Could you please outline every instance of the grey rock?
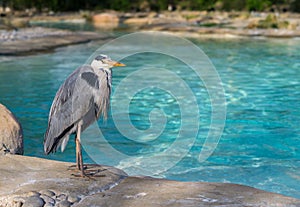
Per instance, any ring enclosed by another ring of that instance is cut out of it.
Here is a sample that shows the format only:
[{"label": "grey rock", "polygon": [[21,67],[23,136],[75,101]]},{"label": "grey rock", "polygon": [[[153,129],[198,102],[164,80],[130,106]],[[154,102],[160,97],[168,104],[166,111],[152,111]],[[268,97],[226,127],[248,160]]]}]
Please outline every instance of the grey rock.
[{"label": "grey rock", "polygon": [[43,206],[46,207],[54,207],[56,205],[49,203],[47,203]]},{"label": "grey rock", "polygon": [[52,199],[57,199],[56,197],[62,194],[65,195],[58,198],[65,199],[70,195],[76,195],[80,198],[98,191],[106,186],[113,186],[121,181],[126,175],[123,171],[109,166],[87,165],[89,172],[98,172],[102,176],[95,177],[92,179],[87,177],[85,178],[79,177],[80,173],[76,168],[74,163],[62,162],[32,157],[8,154],[5,156],[1,156],[0,163],[0,206],[13,206],[13,198],[17,196],[26,197],[41,194],[41,200],[45,194],[53,195]]},{"label": "grey rock", "polygon": [[80,201],[80,198],[74,194],[72,194],[68,196],[67,200],[72,203],[76,203]]},{"label": "grey rock", "polygon": [[300,200],[272,193],[241,185],[224,183],[211,183],[189,182],[182,182],[160,179],[140,177],[128,177],[118,185],[111,189],[101,193],[97,193],[84,198],[78,203],[74,205],[75,207],[98,206],[124,206],[129,207],[144,206],[159,207],[163,206],[172,207],[192,207],[199,206],[203,207],[218,206],[230,206],[234,207],[257,206],[267,207],[272,206],[285,206],[289,207],[296,206],[300,206]]},{"label": "grey rock", "polygon": [[67,199],[67,195],[63,194],[59,194],[61,195],[56,196],[56,200],[61,201],[63,201]]},{"label": "grey rock", "polygon": [[[87,178],[78,177],[80,174],[71,163],[60,162],[31,157],[15,155],[1,156],[0,163],[0,206],[17,206],[28,207],[32,206],[36,207],[45,205],[49,207],[56,206],[69,206],[76,207],[99,206],[124,206],[128,207],[145,206],[157,207],[166,206],[227,206],[241,207],[248,206],[261,206],[265,207],[270,206],[300,206],[300,200],[273,193],[268,192],[245,186],[233,184],[223,183],[181,182],[146,177],[127,177],[124,172],[113,167],[93,165],[87,165],[89,172],[96,172],[100,171],[99,177]],[[51,190],[55,195],[53,196],[67,200],[56,201],[55,204],[44,202],[49,198],[43,193],[46,188]],[[70,202],[76,200],[76,197],[81,198],[79,202]],[[105,189],[102,193],[100,189]],[[74,200],[70,200],[74,196]]]},{"label": "grey rock", "polygon": [[27,198],[26,199],[23,205],[21,206],[24,207],[43,207],[45,203],[40,197],[36,196],[32,196]]},{"label": "grey rock", "polygon": [[55,204],[55,200],[52,198],[46,195],[43,194],[40,196],[45,202],[46,203],[48,204],[49,203],[54,205]]},{"label": "grey rock", "polygon": [[18,154],[22,155],[23,153],[23,133],[21,125],[19,123],[16,118],[4,105],[0,104],[0,155],[7,154],[7,153],[14,154]]},{"label": "grey rock", "polygon": [[53,191],[49,190],[41,190],[40,193],[49,197],[51,197],[55,195],[55,193]]},{"label": "grey rock", "polygon": [[62,200],[64,201],[59,202],[57,206],[60,207],[69,207],[73,204],[72,203],[66,200]]}]

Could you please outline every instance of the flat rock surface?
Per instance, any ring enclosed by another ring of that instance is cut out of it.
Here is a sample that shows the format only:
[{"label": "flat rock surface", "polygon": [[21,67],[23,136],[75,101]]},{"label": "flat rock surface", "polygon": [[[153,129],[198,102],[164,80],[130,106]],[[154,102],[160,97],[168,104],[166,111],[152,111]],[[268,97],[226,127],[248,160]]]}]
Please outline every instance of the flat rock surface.
[{"label": "flat rock surface", "polygon": [[215,183],[185,182],[181,182],[159,179],[135,177],[128,177],[117,186],[107,191],[88,196],[79,203],[73,206],[79,207],[92,206],[124,206],[128,207],[143,206],[149,206],[153,207],[166,206],[174,207],[181,206],[189,207],[202,206],[221,206],[236,207],[253,206],[257,207],[286,206],[300,206],[300,200],[295,199],[245,186],[235,184]]},{"label": "flat rock surface", "polygon": [[126,175],[123,171],[107,166],[100,166],[92,165],[88,166],[88,170],[96,175],[92,178],[85,177],[87,178],[78,177],[79,173],[75,168],[72,163],[53,161],[39,158],[13,155],[0,156],[0,207],[5,206],[11,206],[14,204],[19,202],[27,206],[39,204],[61,204],[60,206],[77,203],[84,197],[99,192],[104,191],[118,184]]},{"label": "flat rock surface", "polygon": [[186,37],[192,37],[196,38],[203,37],[219,38],[234,37],[264,37],[281,38],[285,38],[300,37],[300,30],[294,30],[280,29],[282,30],[274,29],[229,29],[227,28],[205,27],[189,26],[177,24],[163,24],[161,25],[148,25],[143,27],[142,30],[149,31],[158,31],[165,32],[165,31],[169,32]]},{"label": "flat rock surface", "polygon": [[300,200],[268,192],[245,186],[225,183],[181,182],[162,179],[157,179],[149,177],[129,177],[122,171],[112,167],[95,165],[88,165],[88,171],[95,174],[97,176],[84,178],[78,177],[79,173],[74,167],[73,163],[69,163],[24,156],[14,155],[0,156],[0,207],[21,206],[25,207],[28,206],[65,206],[84,207],[91,206],[95,207],[99,206],[124,206],[128,207],[143,206],[176,206],[226,206],[230,207],[243,206],[267,207],[274,206],[286,206],[295,207],[300,206]]},{"label": "flat rock surface", "polygon": [[73,44],[84,43],[94,40],[98,40],[110,38],[107,35],[95,33],[96,32],[75,32],[64,30],[45,28],[33,27],[35,28],[30,28],[20,29],[16,31],[12,31],[0,30],[0,55],[26,55],[37,52],[50,50],[55,48],[69,45]]}]

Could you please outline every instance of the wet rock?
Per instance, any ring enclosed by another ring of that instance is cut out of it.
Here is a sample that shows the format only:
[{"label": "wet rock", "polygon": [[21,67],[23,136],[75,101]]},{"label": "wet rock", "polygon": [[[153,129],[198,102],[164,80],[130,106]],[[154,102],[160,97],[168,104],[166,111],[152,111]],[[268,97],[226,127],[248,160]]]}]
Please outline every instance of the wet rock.
[{"label": "wet rock", "polygon": [[4,105],[0,104],[0,155],[7,154],[7,153],[14,154],[18,154],[22,155],[23,153],[23,135],[22,128],[15,116],[7,109]]},{"label": "wet rock", "polygon": [[44,200],[37,196],[33,196],[26,198],[26,199],[23,205],[21,206],[24,207],[43,207],[45,203]]}]

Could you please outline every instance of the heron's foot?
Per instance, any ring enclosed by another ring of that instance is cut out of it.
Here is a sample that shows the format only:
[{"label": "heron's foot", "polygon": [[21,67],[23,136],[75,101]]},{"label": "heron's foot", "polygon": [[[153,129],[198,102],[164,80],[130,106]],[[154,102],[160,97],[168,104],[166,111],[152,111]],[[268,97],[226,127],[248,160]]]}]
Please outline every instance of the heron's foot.
[{"label": "heron's foot", "polygon": [[98,165],[94,165],[90,164],[92,165],[85,165],[83,166],[83,170],[78,169],[77,166],[78,165],[71,165],[68,170],[75,171],[75,172],[71,174],[72,176],[77,177],[86,177],[91,179],[97,177],[105,177],[105,175],[101,173],[107,169],[103,169]]},{"label": "heron's foot", "polygon": [[[68,170],[80,170],[80,167],[76,164],[77,165],[73,165],[69,166]],[[84,165],[83,168],[84,170],[88,168],[89,167]]]},{"label": "heron's foot", "polygon": [[76,177],[87,178],[91,178],[91,176],[87,175],[85,172],[85,171],[78,170],[80,171],[76,170],[76,172],[71,174],[72,176]]},{"label": "heron's foot", "polygon": [[101,177],[105,177],[105,175],[101,174],[103,175],[99,175],[94,172],[89,171],[85,171],[82,173],[83,172],[72,173],[71,175],[75,177],[86,178],[90,179],[91,180],[96,181],[96,178]]}]

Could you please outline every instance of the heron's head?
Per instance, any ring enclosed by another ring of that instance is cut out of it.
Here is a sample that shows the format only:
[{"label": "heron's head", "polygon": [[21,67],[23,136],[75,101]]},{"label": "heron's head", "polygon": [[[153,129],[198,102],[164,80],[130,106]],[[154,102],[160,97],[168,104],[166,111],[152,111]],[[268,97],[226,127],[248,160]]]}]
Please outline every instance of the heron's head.
[{"label": "heron's head", "polygon": [[106,55],[101,54],[101,55],[96,56],[92,62],[91,65],[93,68],[98,69],[100,68],[109,69],[113,67],[125,66],[125,64],[112,60],[111,58]]}]

